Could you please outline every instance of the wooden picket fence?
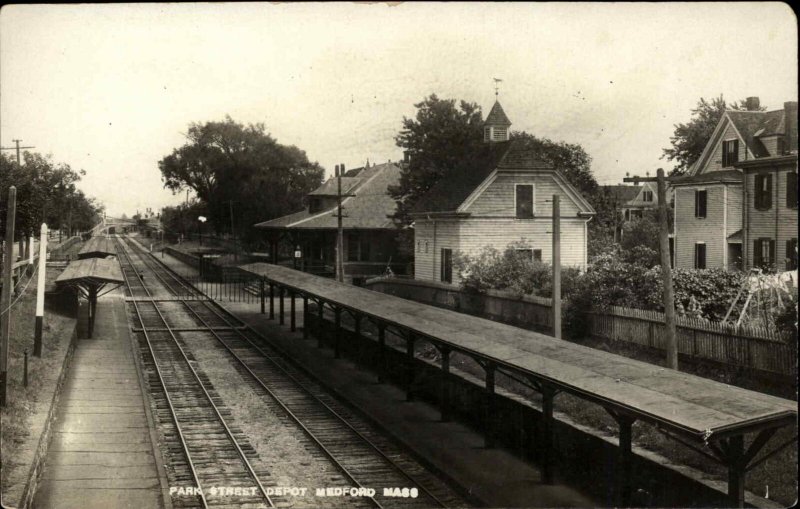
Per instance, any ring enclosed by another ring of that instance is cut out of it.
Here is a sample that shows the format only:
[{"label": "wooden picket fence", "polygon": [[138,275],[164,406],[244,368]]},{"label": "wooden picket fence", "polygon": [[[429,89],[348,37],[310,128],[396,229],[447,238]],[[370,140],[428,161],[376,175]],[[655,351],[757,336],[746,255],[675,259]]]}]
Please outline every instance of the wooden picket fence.
[{"label": "wooden picket fence", "polygon": [[[708,360],[725,364],[779,374],[796,376],[797,370],[797,337],[785,338],[764,327],[738,326],[682,316],[675,318],[678,353],[700,360]],[[622,341],[665,351],[664,314],[660,312],[613,306],[601,312],[591,313],[591,332],[593,336],[614,341]]]}]

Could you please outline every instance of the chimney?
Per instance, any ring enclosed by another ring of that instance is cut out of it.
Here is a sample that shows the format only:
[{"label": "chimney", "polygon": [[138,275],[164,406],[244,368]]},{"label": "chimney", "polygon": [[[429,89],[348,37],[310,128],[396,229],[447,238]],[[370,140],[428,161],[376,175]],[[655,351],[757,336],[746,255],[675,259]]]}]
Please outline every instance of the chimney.
[{"label": "chimney", "polygon": [[339,175],[339,164],[335,165],[335,170],[334,177],[338,177]]},{"label": "chimney", "polygon": [[798,102],[784,102],[785,126],[785,151],[789,153],[796,153],[798,150],[797,126],[798,118]]},{"label": "chimney", "polygon": [[345,166],[342,162],[340,165],[340,176],[344,176],[345,172]]},{"label": "chimney", "polygon": [[747,97],[745,101],[745,106],[747,111],[760,111],[760,102],[759,97]]}]

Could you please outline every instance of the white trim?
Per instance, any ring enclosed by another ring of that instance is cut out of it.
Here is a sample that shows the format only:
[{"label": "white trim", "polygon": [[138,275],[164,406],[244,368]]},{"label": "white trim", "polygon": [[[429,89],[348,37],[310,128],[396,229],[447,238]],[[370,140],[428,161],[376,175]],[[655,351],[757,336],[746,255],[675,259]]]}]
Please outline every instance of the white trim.
[{"label": "white trim", "polygon": [[532,215],[535,219],[536,211],[536,187],[535,183],[520,183],[514,182],[514,201],[513,214],[514,218],[519,219],[531,219],[529,218],[517,218],[517,186],[529,186],[532,188],[531,205]]},{"label": "white trim", "polygon": [[728,270],[728,252],[726,240],[728,235],[727,232],[727,213],[728,195],[727,191],[729,186],[723,186],[723,233],[722,238],[723,242],[723,270]]},{"label": "white trim", "polygon": [[721,137],[720,131],[723,125],[726,121],[731,124],[733,123],[725,112],[712,133],[708,143],[706,145],[696,163],[695,170],[692,174],[692,176],[704,173],[700,170],[705,168],[706,164],[705,164],[708,157],[712,151],[712,146],[717,146],[713,141],[717,136]]},{"label": "white trim", "polygon": [[490,174],[480,185],[473,190],[473,191],[466,199],[456,210],[458,212],[465,212],[490,185],[496,180],[498,173],[497,168],[490,173]]}]

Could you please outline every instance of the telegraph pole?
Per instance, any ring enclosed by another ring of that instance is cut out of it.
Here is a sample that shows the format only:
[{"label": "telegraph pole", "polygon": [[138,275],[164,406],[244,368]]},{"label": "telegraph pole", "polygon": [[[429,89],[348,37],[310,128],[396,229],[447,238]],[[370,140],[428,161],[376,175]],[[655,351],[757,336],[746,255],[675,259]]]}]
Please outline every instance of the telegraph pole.
[{"label": "telegraph pole", "polygon": [[10,336],[11,314],[12,278],[14,261],[13,256],[16,198],[16,190],[15,186],[10,186],[8,192],[8,205],[6,219],[6,246],[5,260],[3,266],[3,279],[2,294],[0,298],[0,407],[6,407],[8,350]]},{"label": "telegraph pole", "polygon": [[663,303],[665,311],[665,324],[667,359],[667,367],[678,370],[678,359],[675,316],[674,293],[671,269],[671,257],[669,247],[669,236],[668,215],[666,199],[666,181],[663,168],[658,168],[656,178],[649,177],[643,178],[638,177],[624,178],[623,182],[657,182],[659,231],[659,243],[661,266],[663,277]]},{"label": "telegraph pole", "polygon": [[336,265],[337,281],[342,282],[344,281],[343,266],[343,231],[342,208],[341,174],[343,173],[344,165],[336,165],[337,183],[337,236],[336,259]]},{"label": "telegraph pole", "polygon": [[552,281],[553,279],[552,289],[553,337],[561,339],[561,275],[560,250],[560,195],[554,194],[552,198]]},{"label": "telegraph pole", "polygon": [[20,149],[29,149],[36,148],[33,146],[20,146],[21,139],[14,139],[12,140],[15,144],[15,147],[0,147],[0,150],[16,150],[16,156],[17,164],[21,167],[21,160]]}]

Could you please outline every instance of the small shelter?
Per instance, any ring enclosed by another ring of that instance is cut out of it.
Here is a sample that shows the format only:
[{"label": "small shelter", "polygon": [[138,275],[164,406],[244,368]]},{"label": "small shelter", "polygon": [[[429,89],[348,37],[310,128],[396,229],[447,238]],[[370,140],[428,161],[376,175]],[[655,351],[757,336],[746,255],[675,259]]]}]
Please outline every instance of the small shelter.
[{"label": "small shelter", "polygon": [[88,338],[92,337],[97,299],[125,283],[122,272],[117,260],[113,258],[86,258],[72,261],[56,280],[56,287],[61,288],[66,287],[73,288],[88,300]]},{"label": "small shelter", "polygon": [[78,259],[103,258],[110,256],[116,256],[116,248],[114,242],[110,238],[103,236],[94,236],[88,240],[78,253]]}]

